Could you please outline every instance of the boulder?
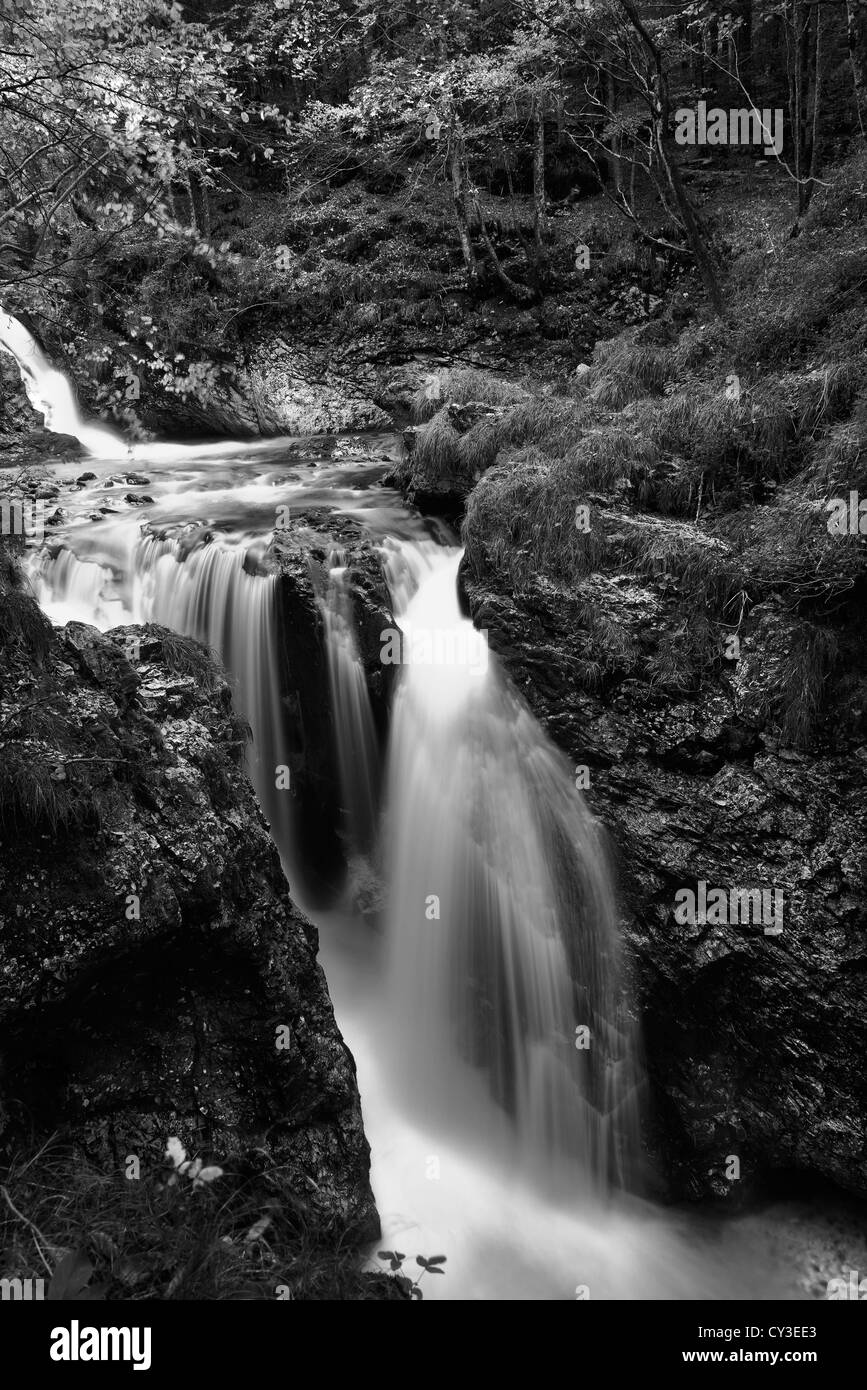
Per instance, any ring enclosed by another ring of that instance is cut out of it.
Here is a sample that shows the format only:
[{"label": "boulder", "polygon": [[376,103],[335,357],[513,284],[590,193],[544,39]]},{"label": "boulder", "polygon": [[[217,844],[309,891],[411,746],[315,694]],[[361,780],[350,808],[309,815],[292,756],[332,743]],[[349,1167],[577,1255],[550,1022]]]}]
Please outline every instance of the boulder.
[{"label": "boulder", "polygon": [[358,1242],[378,1234],[354,1063],[336,1025],[317,951],[317,932],[294,905],[265,822],[243,768],[247,733],[233,712],[229,685],[204,649],[157,626],[120,629],[107,636],[77,622],[46,637],[34,603],[19,594],[15,603],[32,604],[35,639],[0,643],[0,841],[0,1154],[42,1142],[54,1134],[93,1163],[118,1172],[131,1154],[146,1168],[160,1165],[168,1137],[247,1183],[257,1184],[309,1220]]}]

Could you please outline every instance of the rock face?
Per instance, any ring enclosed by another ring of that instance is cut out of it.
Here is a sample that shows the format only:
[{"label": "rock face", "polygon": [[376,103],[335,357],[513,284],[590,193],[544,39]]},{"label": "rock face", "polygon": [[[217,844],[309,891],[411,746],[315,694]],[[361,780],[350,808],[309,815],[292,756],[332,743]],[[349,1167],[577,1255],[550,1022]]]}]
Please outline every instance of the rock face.
[{"label": "rock face", "polygon": [[35,412],[27,397],[16,361],[7,351],[0,351],[0,443],[2,447],[2,462],[20,464],[42,457],[76,458],[84,454],[79,441],[70,436],[55,434],[43,428],[41,416]]},{"label": "rock face", "polygon": [[246,734],[232,710],[229,687],[201,647],[157,627],[119,629],[108,637],[77,622],[53,633],[30,599],[12,591],[0,594],[0,810],[0,1150],[59,1133],[95,1162],[121,1170],[127,1154],[139,1155],[143,1167],[160,1163],[167,1137],[177,1135],[188,1150],[281,1194],[317,1221],[361,1240],[378,1234],[354,1064],[336,1025],[317,953],[317,932],[293,905],[269,833],[242,768]]},{"label": "rock face", "polygon": [[305,887],[314,900],[330,901],[343,883],[351,851],[342,834],[343,791],[339,765],[335,706],[328,652],[327,611],[336,599],[328,581],[332,562],[341,564],[342,588],[379,746],[383,746],[386,734],[391,683],[396,668],[382,664],[380,633],[394,625],[388,592],[377,553],[357,522],[311,507],[276,534],[263,563],[278,576],[275,619],[281,663],[280,680],[282,703],[288,714],[286,734],[289,743],[292,786],[298,812],[295,832],[307,876]]},{"label": "rock face", "polygon": [[[867,1195],[867,1011],[864,998],[867,973],[867,823],[864,653],[853,648],[847,658],[856,674],[839,698],[862,709],[861,720],[845,720],[855,737],[834,734],[834,709],[818,750],[809,754],[781,746],[762,714],[791,638],[784,615],[771,604],[755,608],[741,630],[741,661],[704,678],[701,688],[685,694],[660,674],[659,651],[677,637],[677,607],[662,585],[624,573],[595,574],[569,590],[538,577],[523,584],[519,596],[491,566],[462,571],[466,602],[522,693],[557,743],[589,773],[588,802],[610,830],[617,857],[651,1089],[651,1146],[674,1176],[674,1194],[713,1194],[733,1201],[774,1169],[825,1176],[856,1194]],[[678,922],[675,893],[710,887],[783,890],[783,932],[771,935],[755,922]],[[587,659],[610,635],[606,675]],[[728,1156],[739,1157],[741,1182],[727,1180]]]},{"label": "rock face", "polygon": [[353,380],[324,362],[280,337],[270,337],[267,342],[249,343],[231,370],[224,372],[219,385],[202,400],[163,396],[143,399],[140,414],[145,425],[162,433],[206,433],[242,438],[341,433],[349,431],[388,429],[391,417]]}]

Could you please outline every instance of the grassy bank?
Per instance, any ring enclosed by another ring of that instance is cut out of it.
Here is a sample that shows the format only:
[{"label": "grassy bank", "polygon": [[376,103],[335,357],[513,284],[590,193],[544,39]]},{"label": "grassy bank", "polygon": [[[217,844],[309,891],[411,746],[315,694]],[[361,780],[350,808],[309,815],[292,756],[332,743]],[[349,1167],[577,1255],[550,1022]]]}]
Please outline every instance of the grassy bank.
[{"label": "grassy bank", "polygon": [[[805,747],[817,731],[838,669],[848,667],[865,577],[864,536],[829,531],[829,500],[867,492],[867,323],[862,312],[867,275],[865,162],[863,155],[837,172],[831,191],[819,197],[794,237],[784,210],[774,216],[760,189],[729,211],[726,317],[714,320],[699,312],[680,325],[672,311],[597,344],[588,368],[545,384],[526,376],[510,382],[475,372],[450,371],[416,401],[416,419],[424,424],[413,446],[413,485],[428,483],[445,461],[463,470],[469,493],[464,529],[468,563],[476,575],[492,571],[516,594],[542,581],[575,589],[589,573],[630,574],[673,599],[679,619],[671,640],[658,646],[649,676],[673,692],[694,690],[727,660],[726,644],[740,633],[758,606],[772,601],[792,620],[794,635],[773,706],[765,712],[786,742]],[[587,611],[587,682],[598,690],[614,670],[626,675],[637,667],[611,624]],[[470,400],[487,403],[492,409],[461,436],[449,425],[448,405]]]}]

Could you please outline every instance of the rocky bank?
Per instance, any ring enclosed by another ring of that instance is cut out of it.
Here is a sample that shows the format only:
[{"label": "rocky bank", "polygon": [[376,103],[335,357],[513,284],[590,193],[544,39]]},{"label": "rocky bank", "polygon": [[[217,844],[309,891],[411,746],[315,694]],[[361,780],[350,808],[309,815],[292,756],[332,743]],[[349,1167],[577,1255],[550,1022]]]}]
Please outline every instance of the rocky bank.
[{"label": "rocky bank", "polygon": [[[781,1169],[830,1179],[851,1192],[867,1196],[867,1083],[865,1079],[867,944],[867,801],[864,796],[867,750],[863,732],[834,738],[834,708],[827,709],[829,730],[814,752],[784,747],[764,713],[793,638],[791,617],[773,603],[754,607],[741,631],[741,658],[687,694],[659,677],[653,658],[682,635],[680,597],[669,581],[640,579],[615,563],[569,587],[540,577],[515,588],[490,564],[465,565],[461,577],[468,609],[535,713],[574,762],[589,804],[609,829],[616,860],[651,1090],[651,1146],[672,1178],[669,1194],[738,1199]],[[703,880],[709,887],[782,888],[784,899],[783,933],[767,936],[759,924],[678,924],[674,894]],[[588,690],[587,657],[597,653],[607,632],[607,672],[600,689]],[[864,706],[864,660],[856,642],[850,655],[856,672],[845,699]],[[740,1182],[725,1176],[729,1155],[740,1158]]]},{"label": "rocky bank", "polygon": [[104,635],[78,622],[54,631],[16,584],[8,555],[0,600],[0,1039],[0,1148],[6,1155],[59,1133],[83,1156],[109,1171],[121,1171],[127,1155],[139,1156],[143,1173],[160,1165],[167,1137],[177,1135],[190,1153],[222,1166],[228,1177],[255,1184],[322,1226],[360,1242],[378,1234],[354,1063],[336,1025],[317,953],[317,933],[292,902],[273,843],[243,768],[247,732],[233,712],[229,685],[203,649],[159,627],[128,628]]}]

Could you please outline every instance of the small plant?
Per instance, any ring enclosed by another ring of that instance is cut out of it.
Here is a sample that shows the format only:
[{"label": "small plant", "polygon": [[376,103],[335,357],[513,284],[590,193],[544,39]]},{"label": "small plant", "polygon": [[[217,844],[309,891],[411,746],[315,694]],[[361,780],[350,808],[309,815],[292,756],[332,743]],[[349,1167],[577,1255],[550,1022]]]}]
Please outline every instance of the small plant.
[{"label": "small plant", "polygon": [[423,1300],[423,1293],[419,1285],[425,1273],[436,1274],[445,1274],[444,1270],[439,1267],[446,1262],[446,1256],[440,1255],[430,1257],[416,1256],[416,1264],[421,1267],[421,1272],[415,1281],[403,1272],[403,1264],[407,1257],[403,1252],[384,1250],[378,1252],[378,1258],[388,1263],[390,1271],[394,1276],[397,1283],[406,1294],[407,1292],[412,1300]]},{"label": "small plant", "polygon": [[168,1177],[166,1186],[170,1187],[176,1184],[180,1176],[186,1176],[192,1181],[193,1191],[223,1175],[223,1169],[216,1165],[203,1166],[201,1158],[189,1160],[185,1149],[177,1137],[169,1137],[164,1156],[172,1162],[174,1171]]}]

